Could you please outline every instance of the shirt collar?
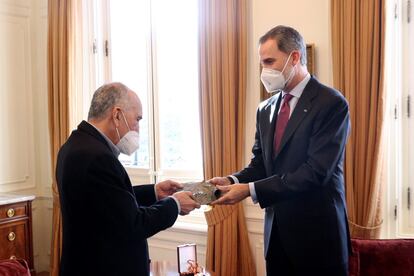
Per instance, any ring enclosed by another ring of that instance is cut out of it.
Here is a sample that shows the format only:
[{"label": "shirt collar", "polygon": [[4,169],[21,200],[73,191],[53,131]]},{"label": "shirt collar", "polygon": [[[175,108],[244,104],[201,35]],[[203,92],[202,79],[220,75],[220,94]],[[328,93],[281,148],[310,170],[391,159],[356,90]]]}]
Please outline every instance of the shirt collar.
[{"label": "shirt collar", "polygon": [[107,142],[110,148],[114,155],[118,158],[120,154],[120,151],[108,137],[96,127],[92,124],[88,122],[86,122],[95,128],[102,136]]},{"label": "shirt collar", "polygon": [[[311,77],[309,73],[307,73],[307,74],[302,81],[293,88],[289,93],[290,94],[295,97],[299,99],[302,94],[304,89],[309,81]],[[282,91],[282,99],[287,93],[284,91]]]}]

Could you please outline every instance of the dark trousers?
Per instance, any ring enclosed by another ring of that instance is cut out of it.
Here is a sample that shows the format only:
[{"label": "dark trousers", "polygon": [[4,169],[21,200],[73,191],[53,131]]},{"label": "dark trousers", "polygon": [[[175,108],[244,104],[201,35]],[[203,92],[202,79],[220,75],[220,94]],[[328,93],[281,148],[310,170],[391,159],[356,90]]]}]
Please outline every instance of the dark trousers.
[{"label": "dark trousers", "polygon": [[269,250],[266,259],[266,268],[267,276],[304,276],[302,275],[311,276],[348,276],[348,263],[335,266],[327,267],[297,267],[293,265],[282,246],[279,235],[277,231],[273,231],[269,246]]}]

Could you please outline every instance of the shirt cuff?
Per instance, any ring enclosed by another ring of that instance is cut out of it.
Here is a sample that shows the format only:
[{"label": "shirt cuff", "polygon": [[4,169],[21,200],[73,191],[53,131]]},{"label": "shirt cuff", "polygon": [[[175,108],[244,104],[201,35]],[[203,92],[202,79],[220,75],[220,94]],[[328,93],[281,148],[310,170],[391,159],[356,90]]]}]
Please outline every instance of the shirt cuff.
[{"label": "shirt cuff", "polygon": [[254,182],[249,182],[248,185],[249,185],[250,195],[253,202],[253,203],[257,204],[255,203],[258,203],[257,197],[255,189]]},{"label": "shirt cuff", "polygon": [[171,197],[173,200],[174,198],[174,200],[176,203],[178,211],[178,215],[179,214],[181,213],[181,209],[179,201],[173,196],[168,196]]},{"label": "shirt cuff", "polygon": [[238,178],[232,175],[227,176],[230,177],[232,180],[233,178],[233,182],[236,184],[237,183],[239,183],[239,182]]}]

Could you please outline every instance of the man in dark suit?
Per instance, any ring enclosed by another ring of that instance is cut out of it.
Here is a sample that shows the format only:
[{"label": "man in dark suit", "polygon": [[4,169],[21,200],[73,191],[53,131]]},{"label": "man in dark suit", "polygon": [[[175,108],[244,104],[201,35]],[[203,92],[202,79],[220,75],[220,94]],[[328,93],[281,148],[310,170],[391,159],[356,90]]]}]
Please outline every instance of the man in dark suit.
[{"label": "man in dark suit", "polygon": [[261,79],[268,92],[280,92],[260,104],[257,113],[255,141],[252,151],[253,156],[249,165],[239,172],[227,177],[216,177],[211,180],[226,194],[213,204],[234,204],[249,196],[265,210],[265,227],[264,232],[266,265],[267,275],[347,275],[350,238],[348,229],[344,188],[343,166],[344,152],[350,126],[348,107],[347,101],[339,92],[322,84],[308,73],[306,65],[306,48],[302,36],[292,28],[284,26],[277,26],[264,35],[259,41],[259,56],[263,68]]},{"label": "man in dark suit", "polygon": [[94,94],[88,116],[88,122],[82,121],[59,151],[56,171],[63,221],[63,245],[60,272],[62,276],[89,275],[149,275],[149,263],[147,238],[173,225],[179,213],[185,215],[199,206],[191,197],[191,192],[175,192],[182,185],[169,180],[152,185],[132,186],[126,171],[118,159],[119,153],[131,154],[138,149],[138,140],[139,122],[142,118],[142,105],[137,95],[120,82],[101,86]]}]

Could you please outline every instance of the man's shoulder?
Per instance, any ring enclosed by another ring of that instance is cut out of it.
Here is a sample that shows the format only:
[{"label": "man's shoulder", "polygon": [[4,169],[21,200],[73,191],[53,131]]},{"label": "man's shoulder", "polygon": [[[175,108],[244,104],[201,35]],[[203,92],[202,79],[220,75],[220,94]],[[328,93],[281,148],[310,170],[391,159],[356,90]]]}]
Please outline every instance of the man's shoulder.
[{"label": "man's shoulder", "polygon": [[[80,187],[86,181],[90,181],[90,179],[96,179],[105,177],[109,174],[116,175],[120,177],[124,177],[124,171],[122,165],[112,152],[104,145],[98,141],[95,140],[77,133],[73,133],[67,141],[65,145],[60,149],[56,166],[56,173],[59,179],[66,176],[66,180],[74,187]],[[112,183],[108,179],[107,183]]]},{"label": "man's shoulder", "polygon": [[318,81],[316,78],[312,77],[310,81],[311,88],[315,89],[317,93],[318,99],[324,103],[325,104],[330,102],[331,103],[340,103],[345,105],[349,105],[346,99],[342,93],[338,90],[334,88],[324,84]]},{"label": "man's shoulder", "polygon": [[78,129],[73,131],[65,143],[61,148],[58,155],[62,158],[70,158],[74,162],[75,160],[84,161],[94,159],[104,158],[115,159],[115,157],[108,147],[101,141],[95,137],[88,134]]},{"label": "man's shoulder", "polygon": [[96,148],[100,148],[102,143],[95,137],[81,130],[78,129],[73,131],[65,143],[64,146],[73,148],[77,148],[87,150],[93,150]]}]

